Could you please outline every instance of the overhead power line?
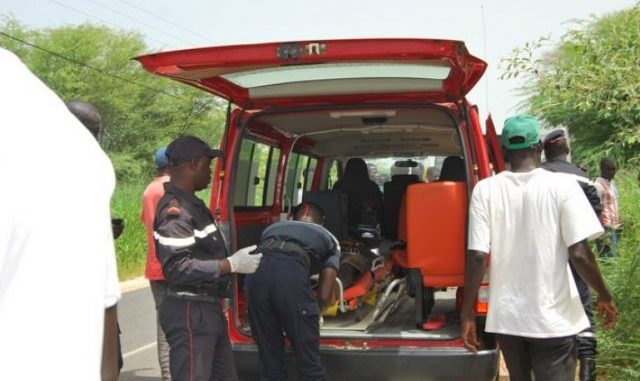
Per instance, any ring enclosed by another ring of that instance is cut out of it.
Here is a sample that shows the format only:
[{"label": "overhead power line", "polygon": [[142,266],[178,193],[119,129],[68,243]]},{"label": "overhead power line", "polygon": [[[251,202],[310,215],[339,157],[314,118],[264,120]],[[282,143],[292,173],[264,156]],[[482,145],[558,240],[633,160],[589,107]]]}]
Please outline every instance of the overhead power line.
[{"label": "overhead power line", "polygon": [[188,45],[188,46],[192,46],[196,45],[189,41],[184,40],[178,37],[164,31],[163,30],[143,21],[117,10],[93,0],[88,0],[89,2],[119,15],[146,26],[147,27],[165,35],[173,39],[181,42]]},{"label": "overhead power line", "polygon": [[[83,11],[56,0],[48,0],[57,5],[83,15],[90,18],[97,20],[103,23],[111,26],[117,29],[122,29],[123,27],[110,22],[104,19],[99,17]],[[164,47],[168,47],[176,50],[176,47],[172,45],[162,41],[152,38],[145,36],[146,39],[153,41],[161,45],[161,49]]]},{"label": "overhead power line", "polygon": [[103,75],[105,75],[117,80],[123,81],[155,92],[164,94],[178,99],[182,99],[181,97],[167,92],[161,89],[158,89],[120,76],[101,69],[75,59],[42,47],[33,43],[26,41],[2,31],[0,31],[0,35],[44,52],[48,54],[94,71]]},{"label": "overhead power line", "polygon": [[119,0],[119,1],[128,5],[131,7],[148,14],[173,26],[189,33],[209,43],[210,38],[188,28],[174,22],[154,12],[152,12],[141,7],[126,0]]}]

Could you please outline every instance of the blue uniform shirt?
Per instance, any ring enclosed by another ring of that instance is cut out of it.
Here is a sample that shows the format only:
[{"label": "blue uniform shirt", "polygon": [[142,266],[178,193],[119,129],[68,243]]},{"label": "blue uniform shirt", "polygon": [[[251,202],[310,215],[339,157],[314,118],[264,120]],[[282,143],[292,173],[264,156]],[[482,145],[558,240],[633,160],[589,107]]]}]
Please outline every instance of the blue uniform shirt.
[{"label": "blue uniform shirt", "polygon": [[331,267],[338,270],[339,266],[340,252],[340,247],[336,238],[325,228],[318,224],[296,221],[283,221],[272,224],[263,231],[260,241],[263,242],[269,239],[273,239],[283,241],[293,242],[303,247],[310,259],[310,271],[313,275],[323,268],[327,267]]}]

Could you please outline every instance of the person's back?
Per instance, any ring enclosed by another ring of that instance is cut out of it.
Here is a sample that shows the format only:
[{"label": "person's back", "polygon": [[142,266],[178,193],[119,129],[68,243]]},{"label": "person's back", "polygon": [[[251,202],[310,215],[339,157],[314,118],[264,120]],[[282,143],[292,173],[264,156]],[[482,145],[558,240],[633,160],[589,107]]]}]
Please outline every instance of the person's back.
[{"label": "person's back", "polygon": [[[282,221],[273,224],[266,228],[262,234],[261,239],[261,244],[258,245],[259,251],[270,240],[284,241],[294,243],[300,245],[300,248],[305,251],[308,259],[309,275],[318,274],[321,267],[327,259],[329,253],[338,246],[337,240],[322,226],[312,223],[296,221]],[[276,249],[263,249],[263,253],[270,250],[278,250]],[[338,263],[331,263],[337,269]],[[303,256],[300,261],[305,261]]]},{"label": "person's back", "polygon": [[[109,160],[95,140],[58,97],[35,77],[13,54],[0,48],[0,83],[0,104],[5,106],[0,114],[0,159],[3,163],[3,174],[6,184],[0,188],[0,198],[5,201],[0,218],[0,356],[3,360],[0,369],[0,379],[5,380],[99,380],[105,308],[114,305],[120,296],[110,222],[110,197],[115,185],[115,176]],[[53,149],[56,142],[61,142],[59,149]]]},{"label": "person's back", "polygon": [[617,317],[617,311],[588,245],[588,240],[601,235],[602,228],[574,177],[538,169],[540,154],[540,124],[533,116],[518,115],[505,120],[501,141],[512,169],[478,182],[473,190],[469,206],[468,247],[465,266],[465,285],[461,310],[462,341],[467,349],[473,352],[478,350],[475,315],[475,302],[487,268],[491,268],[489,282],[491,289],[485,330],[494,334],[503,354],[510,376],[515,380],[546,380],[573,381],[576,368],[577,350],[576,334],[590,325],[569,270],[569,259],[580,275],[598,292],[598,310],[605,315],[603,326],[614,327]]},{"label": "person's back", "polygon": [[[303,203],[296,208],[293,214],[296,221],[284,221],[275,223],[266,228],[262,234],[258,248],[264,255],[263,259],[257,271],[246,278],[245,287],[252,332],[258,344],[262,380],[281,380],[286,378],[286,371],[284,363],[284,333],[292,346],[300,380],[325,380],[325,373],[320,361],[319,348],[319,320],[322,309],[327,306],[332,295],[340,258],[340,249],[337,241],[328,230],[321,226],[324,222],[324,214],[319,206],[309,203]],[[310,275],[319,273],[318,291],[314,292],[310,286]]]},{"label": "person's back", "polygon": [[[573,243],[575,232],[563,226],[563,218],[580,218],[580,216],[565,216],[562,212],[576,209],[569,209],[567,204],[586,200],[576,182],[562,175],[537,169],[526,173],[503,172],[477,184],[477,196],[490,212],[489,216],[491,243],[486,249],[492,253],[491,264],[490,285],[500,285],[500,293],[491,293],[489,302],[493,311],[487,319],[487,330],[533,337],[552,333],[558,336],[573,334],[589,326],[574,284],[567,275],[568,267],[568,242]],[[594,234],[599,233],[599,226],[593,226]],[[521,304],[518,300],[527,300],[526,304]],[[592,213],[588,207],[583,212]],[[509,297],[518,295],[518,299]]]}]

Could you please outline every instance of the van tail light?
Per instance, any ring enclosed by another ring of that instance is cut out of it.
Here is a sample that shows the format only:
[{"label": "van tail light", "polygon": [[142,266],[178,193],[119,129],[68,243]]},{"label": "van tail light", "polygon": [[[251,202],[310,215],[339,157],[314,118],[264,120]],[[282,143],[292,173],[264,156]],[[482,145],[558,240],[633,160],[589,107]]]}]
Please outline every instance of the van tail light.
[{"label": "van tail light", "polygon": [[479,289],[476,304],[476,314],[481,315],[486,315],[488,311],[489,290],[489,286],[487,283],[483,283]]}]

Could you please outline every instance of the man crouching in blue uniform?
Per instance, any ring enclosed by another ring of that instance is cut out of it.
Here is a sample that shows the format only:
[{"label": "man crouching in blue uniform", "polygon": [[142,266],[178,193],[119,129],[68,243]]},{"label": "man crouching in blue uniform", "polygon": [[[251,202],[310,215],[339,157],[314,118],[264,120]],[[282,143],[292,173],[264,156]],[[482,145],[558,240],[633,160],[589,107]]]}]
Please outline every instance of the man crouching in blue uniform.
[{"label": "man crouching in blue uniform", "polygon": [[[295,356],[299,381],[325,381],[326,375],[320,361],[319,346],[319,322],[321,310],[330,303],[339,264],[340,250],[338,242],[330,232],[321,226],[324,222],[324,216],[321,208],[311,203],[301,203],[294,211],[294,221],[284,221],[272,224],[262,234],[257,250],[264,255],[258,269],[254,274],[248,275],[245,284],[245,290],[248,301],[249,317],[253,335],[258,345],[262,381],[281,381],[287,378],[284,361],[285,335],[291,344]],[[314,294],[310,282],[310,276],[320,273],[318,291]]]}]

